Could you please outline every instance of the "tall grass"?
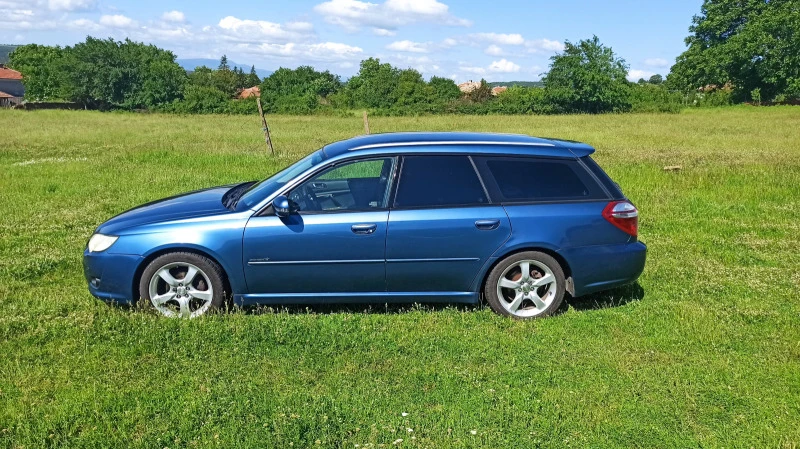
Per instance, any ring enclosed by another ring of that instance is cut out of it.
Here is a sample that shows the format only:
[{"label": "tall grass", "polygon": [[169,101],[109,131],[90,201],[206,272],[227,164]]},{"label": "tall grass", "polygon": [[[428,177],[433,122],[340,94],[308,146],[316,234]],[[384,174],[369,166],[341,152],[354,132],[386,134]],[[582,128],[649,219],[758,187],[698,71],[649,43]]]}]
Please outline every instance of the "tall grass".
[{"label": "tall grass", "polygon": [[[215,315],[191,321],[166,320],[145,311],[110,307],[89,296],[82,277],[81,252],[94,227],[108,217],[141,203],[196,188],[262,178],[326,143],[361,133],[360,118],[270,116],[277,157],[267,155],[258,117],[147,115],[54,111],[0,111],[0,315],[0,447],[670,447],[797,447],[800,443],[800,172],[800,110],[791,107],[739,108],[659,115],[437,117],[371,118],[372,131],[464,130],[524,133],[585,141],[597,147],[596,158],[642,211],[640,236],[649,246],[648,264],[639,285],[569,301],[561,315],[528,323],[500,318],[484,307],[318,308]],[[663,171],[665,165],[681,165],[680,171]]]}]

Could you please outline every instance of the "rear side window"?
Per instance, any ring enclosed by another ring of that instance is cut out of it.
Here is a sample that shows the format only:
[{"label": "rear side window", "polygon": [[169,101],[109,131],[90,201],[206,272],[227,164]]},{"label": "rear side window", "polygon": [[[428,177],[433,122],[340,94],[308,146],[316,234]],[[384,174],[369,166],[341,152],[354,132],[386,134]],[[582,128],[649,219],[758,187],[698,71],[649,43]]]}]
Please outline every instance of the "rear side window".
[{"label": "rear side window", "polygon": [[562,159],[499,157],[497,158],[482,158],[480,162],[485,176],[493,180],[497,195],[501,201],[515,202],[538,201],[581,200],[606,199],[607,195],[590,174],[577,160]]},{"label": "rear side window", "polygon": [[400,177],[395,200],[394,207],[417,207],[450,206],[478,204],[487,204],[488,200],[479,178],[471,162],[467,156],[405,156],[403,160]]},{"label": "rear side window", "polygon": [[624,195],[620,189],[620,188],[604,171],[591,157],[587,156],[580,159],[592,172],[609,192],[613,199],[623,199]]}]

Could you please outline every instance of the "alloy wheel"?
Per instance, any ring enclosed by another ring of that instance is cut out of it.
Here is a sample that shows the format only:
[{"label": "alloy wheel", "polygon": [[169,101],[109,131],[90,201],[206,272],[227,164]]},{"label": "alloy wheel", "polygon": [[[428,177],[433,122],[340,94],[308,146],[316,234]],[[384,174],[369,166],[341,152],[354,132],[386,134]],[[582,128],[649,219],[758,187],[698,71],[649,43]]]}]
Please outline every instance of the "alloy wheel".
[{"label": "alloy wheel", "polygon": [[555,298],[557,290],[557,280],[552,270],[543,263],[533,260],[523,260],[513,264],[505,269],[497,282],[497,295],[503,308],[514,316],[527,318],[536,316],[545,312],[552,303]]},{"label": "alloy wheel", "polygon": [[193,318],[203,314],[211,307],[213,295],[213,288],[208,275],[195,265],[183,262],[168,263],[155,271],[149,282],[149,293],[150,301],[157,310],[164,315],[170,317]]}]

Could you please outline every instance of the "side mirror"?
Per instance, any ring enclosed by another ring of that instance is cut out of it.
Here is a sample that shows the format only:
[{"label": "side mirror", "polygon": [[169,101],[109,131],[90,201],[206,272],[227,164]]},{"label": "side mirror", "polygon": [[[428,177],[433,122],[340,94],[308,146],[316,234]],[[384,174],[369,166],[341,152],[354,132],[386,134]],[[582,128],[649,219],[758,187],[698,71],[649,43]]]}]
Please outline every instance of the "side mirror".
[{"label": "side mirror", "polygon": [[291,206],[291,202],[285,195],[280,195],[273,200],[272,205],[276,215],[281,218],[286,218],[290,216],[294,211]]}]

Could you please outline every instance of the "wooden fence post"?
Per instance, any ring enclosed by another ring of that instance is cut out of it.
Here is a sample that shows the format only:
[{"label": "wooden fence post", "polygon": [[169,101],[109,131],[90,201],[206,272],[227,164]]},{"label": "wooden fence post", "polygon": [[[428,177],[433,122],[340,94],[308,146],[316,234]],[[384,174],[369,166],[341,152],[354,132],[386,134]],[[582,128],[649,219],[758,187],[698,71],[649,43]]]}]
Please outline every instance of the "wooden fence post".
[{"label": "wooden fence post", "polygon": [[265,134],[265,141],[272,155],[274,156],[274,150],[268,125],[266,121],[261,102],[260,97],[257,98],[257,103],[260,116],[261,117],[263,130]]},{"label": "wooden fence post", "polygon": [[363,118],[364,124],[365,134],[369,135],[370,133],[368,117],[367,111],[364,111],[363,114]]}]

